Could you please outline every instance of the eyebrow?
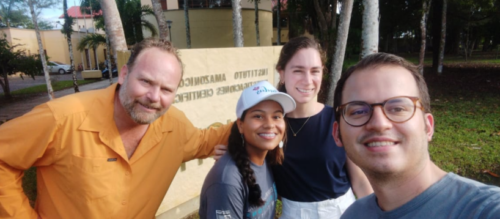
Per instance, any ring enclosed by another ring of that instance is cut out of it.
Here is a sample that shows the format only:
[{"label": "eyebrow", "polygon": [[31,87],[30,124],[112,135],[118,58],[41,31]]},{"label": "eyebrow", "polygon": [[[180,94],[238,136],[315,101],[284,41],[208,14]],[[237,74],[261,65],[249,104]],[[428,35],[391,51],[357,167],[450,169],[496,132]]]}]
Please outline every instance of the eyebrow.
[{"label": "eyebrow", "polygon": [[[306,68],[306,67],[298,65],[294,65],[289,68]],[[322,68],[322,66],[314,66],[311,68]]]}]

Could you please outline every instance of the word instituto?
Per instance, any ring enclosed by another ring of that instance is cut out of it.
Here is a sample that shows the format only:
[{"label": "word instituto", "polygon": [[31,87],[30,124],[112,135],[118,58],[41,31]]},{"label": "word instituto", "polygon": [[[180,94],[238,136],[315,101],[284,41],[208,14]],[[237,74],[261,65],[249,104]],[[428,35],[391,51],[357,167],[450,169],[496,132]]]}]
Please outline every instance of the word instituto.
[{"label": "word instituto", "polygon": [[[241,91],[250,86],[262,80],[258,80],[256,81],[246,82],[223,86],[182,93],[177,94],[175,98],[175,103],[180,103],[211,97],[215,95],[222,95]],[[204,85],[208,85],[227,81],[226,80],[226,74],[216,74],[212,75],[208,75],[192,77],[189,77],[181,80],[179,87],[190,87]],[[238,80],[250,78],[255,77],[268,76],[268,68],[263,68],[261,69],[256,69],[252,70],[240,71],[234,73],[234,79]]]}]

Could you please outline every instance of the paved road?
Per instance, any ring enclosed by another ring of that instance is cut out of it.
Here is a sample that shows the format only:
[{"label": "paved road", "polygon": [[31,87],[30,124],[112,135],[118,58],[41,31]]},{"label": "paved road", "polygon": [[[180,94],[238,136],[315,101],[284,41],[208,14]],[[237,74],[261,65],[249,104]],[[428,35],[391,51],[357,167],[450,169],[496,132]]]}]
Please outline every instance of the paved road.
[{"label": "paved road", "polygon": [[[18,101],[13,103],[0,106],[0,125],[4,122],[20,116],[28,112],[36,106],[43,103],[49,101],[48,94],[42,94],[27,99],[22,101]],[[79,86],[80,91],[85,91],[105,88],[110,85],[109,80],[106,79],[92,83]],[[74,90],[71,88],[67,89],[54,92],[56,98],[64,96],[69,94],[73,94]],[[113,82],[117,83],[117,78],[114,78]],[[31,83],[38,83],[36,81]],[[34,79],[28,79],[32,81]],[[71,78],[71,75],[68,76]],[[63,76],[66,77],[66,75]]]},{"label": "paved road", "polygon": [[[43,76],[35,76],[35,80],[34,80],[30,77],[24,77],[24,79],[18,76],[9,76],[8,78],[10,86],[10,90],[13,91],[28,87],[34,86],[37,85],[45,84],[45,77]],[[72,80],[72,74],[51,74],[51,79],[53,80],[57,80],[61,81],[66,80]],[[77,78],[78,80],[82,80],[81,73],[77,71]],[[3,93],[3,89],[0,89],[0,93]]]}]

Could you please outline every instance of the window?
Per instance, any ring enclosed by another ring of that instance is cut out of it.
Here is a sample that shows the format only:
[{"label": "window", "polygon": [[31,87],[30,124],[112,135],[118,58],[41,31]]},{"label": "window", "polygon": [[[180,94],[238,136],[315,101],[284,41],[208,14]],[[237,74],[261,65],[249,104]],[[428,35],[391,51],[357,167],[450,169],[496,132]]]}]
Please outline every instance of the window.
[{"label": "window", "polygon": [[167,0],[160,0],[161,6],[163,11],[164,11],[168,9],[167,4]]}]

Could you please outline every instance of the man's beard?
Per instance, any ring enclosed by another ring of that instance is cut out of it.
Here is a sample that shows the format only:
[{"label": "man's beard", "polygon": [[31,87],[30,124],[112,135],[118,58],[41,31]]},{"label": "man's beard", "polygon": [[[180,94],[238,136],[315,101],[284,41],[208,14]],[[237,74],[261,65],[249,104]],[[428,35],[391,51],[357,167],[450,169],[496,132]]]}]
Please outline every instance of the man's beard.
[{"label": "man's beard", "polygon": [[[148,103],[142,103],[129,97],[127,94],[127,80],[121,86],[119,90],[119,98],[120,102],[128,114],[129,114],[133,121],[139,124],[149,124],[153,122],[165,113],[166,109],[161,109],[160,104],[153,104],[148,101]],[[135,107],[142,107],[146,106],[157,110],[157,112],[153,113],[142,112]],[[137,106],[141,104],[144,106]]]}]

